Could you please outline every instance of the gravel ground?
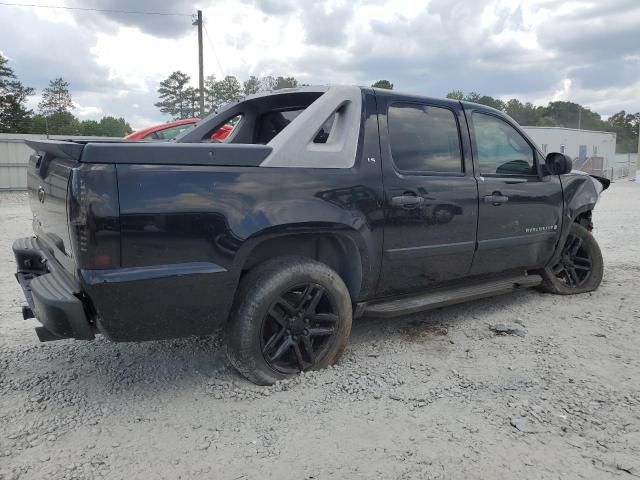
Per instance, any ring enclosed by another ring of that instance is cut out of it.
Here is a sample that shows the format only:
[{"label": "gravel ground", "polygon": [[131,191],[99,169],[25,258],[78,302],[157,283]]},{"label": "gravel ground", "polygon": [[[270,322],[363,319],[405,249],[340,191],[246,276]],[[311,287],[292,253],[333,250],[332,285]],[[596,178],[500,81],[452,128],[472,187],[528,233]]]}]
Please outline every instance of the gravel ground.
[{"label": "gravel ground", "polygon": [[[333,478],[509,479],[640,478],[640,221],[640,185],[622,180],[605,193],[595,212],[595,233],[605,255],[605,278],[598,292],[566,298],[527,291],[394,320],[361,319],[355,323],[351,343],[339,365],[269,387],[257,387],[240,379],[226,364],[218,336],[136,344],[116,344],[100,339],[93,342],[65,341],[39,344],[33,331],[36,321],[21,320],[22,292],[13,277],[12,239],[32,233],[25,194],[2,194],[0,203],[0,479],[66,478],[154,479],[203,478],[236,480],[258,478],[324,479]],[[513,325],[519,335],[496,335],[491,328],[497,324]]]}]

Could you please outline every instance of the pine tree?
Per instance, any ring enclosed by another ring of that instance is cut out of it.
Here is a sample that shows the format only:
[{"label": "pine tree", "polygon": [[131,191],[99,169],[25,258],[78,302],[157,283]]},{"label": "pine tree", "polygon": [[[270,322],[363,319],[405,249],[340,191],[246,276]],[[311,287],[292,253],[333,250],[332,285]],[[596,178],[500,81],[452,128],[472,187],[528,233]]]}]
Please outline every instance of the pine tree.
[{"label": "pine tree", "polygon": [[69,88],[70,84],[59,77],[54,80],[50,81],[49,86],[43,90],[42,99],[38,106],[39,111],[44,115],[48,115],[68,113],[75,108]]},{"label": "pine tree", "polygon": [[174,71],[169,77],[161,82],[158,91],[160,101],[154,104],[163,113],[168,113],[175,119],[181,119],[190,118],[188,104],[188,84],[190,80],[190,76],[180,71]]},{"label": "pine tree", "polygon": [[244,90],[244,95],[246,96],[254,94],[260,92],[260,80],[255,76],[250,76],[249,79],[245,80],[243,84]]},{"label": "pine tree", "polygon": [[216,85],[217,81],[215,75],[210,75],[205,78],[204,85],[205,107],[206,114],[214,112],[218,110],[219,106],[218,100],[216,94]]},{"label": "pine tree", "polygon": [[243,94],[242,86],[235,76],[231,76],[227,75],[223,80],[216,82],[216,95],[220,105],[222,105],[233,102],[238,101],[242,98]]},{"label": "pine tree", "polygon": [[8,65],[8,60],[0,54],[0,132],[7,133],[26,133],[30,127],[30,117],[33,112],[25,107],[28,97],[34,95],[34,89],[29,87],[25,87],[17,80],[13,71]]}]

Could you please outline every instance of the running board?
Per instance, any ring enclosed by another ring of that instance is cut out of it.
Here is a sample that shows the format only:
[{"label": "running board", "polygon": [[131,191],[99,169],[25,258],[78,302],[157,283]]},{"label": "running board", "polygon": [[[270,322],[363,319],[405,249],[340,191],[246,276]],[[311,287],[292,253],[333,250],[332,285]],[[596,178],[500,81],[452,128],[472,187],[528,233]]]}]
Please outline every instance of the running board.
[{"label": "running board", "polygon": [[515,290],[539,285],[543,278],[539,275],[521,275],[479,284],[455,287],[447,289],[434,290],[430,292],[372,304],[365,305],[362,311],[362,316],[373,317],[390,317],[415,313],[422,311],[507,293]]}]

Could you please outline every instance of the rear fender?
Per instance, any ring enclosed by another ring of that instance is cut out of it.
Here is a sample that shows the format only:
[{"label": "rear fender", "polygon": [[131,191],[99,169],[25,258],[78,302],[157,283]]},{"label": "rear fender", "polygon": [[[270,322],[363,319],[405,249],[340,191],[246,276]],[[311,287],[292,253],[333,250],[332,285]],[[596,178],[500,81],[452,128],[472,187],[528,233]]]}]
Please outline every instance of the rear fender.
[{"label": "rear fender", "polygon": [[245,241],[239,251],[234,263],[234,270],[239,274],[256,263],[256,258],[262,258],[265,254],[264,248],[268,245],[277,250],[277,254],[294,255],[302,255],[321,260],[327,255],[327,244],[320,240],[335,239],[338,246],[329,250],[337,250],[339,258],[324,262],[340,273],[351,292],[354,301],[366,297],[374,292],[377,276],[376,265],[370,254],[375,247],[369,244],[361,233],[346,225],[341,224],[318,222],[310,222],[274,226],[257,232]]}]

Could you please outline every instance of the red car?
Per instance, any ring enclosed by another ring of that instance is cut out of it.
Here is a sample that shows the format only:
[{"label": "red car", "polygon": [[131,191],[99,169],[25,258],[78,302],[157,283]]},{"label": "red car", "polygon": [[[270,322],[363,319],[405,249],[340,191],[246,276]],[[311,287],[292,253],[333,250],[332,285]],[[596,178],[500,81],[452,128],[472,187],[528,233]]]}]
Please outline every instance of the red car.
[{"label": "red car", "polygon": [[[127,139],[165,140],[169,140],[173,139],[179,134],[195,125],[201,119],[197,118],[192,118],[173,121],[139,130],[125,137]],[[217,140],[221,141],[226,139],[233,129],[233,125],[225,124],[219,128],[212,134],[211,138]]]},{"label": "red car", "polygon": [[192,118],[173,121],[139,130],[125,137],[125,138],[130,139],[164,140],[170,140],[176,137],[180,133],[196,124],[200,120],[197,118]]}]

